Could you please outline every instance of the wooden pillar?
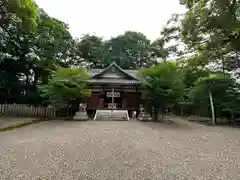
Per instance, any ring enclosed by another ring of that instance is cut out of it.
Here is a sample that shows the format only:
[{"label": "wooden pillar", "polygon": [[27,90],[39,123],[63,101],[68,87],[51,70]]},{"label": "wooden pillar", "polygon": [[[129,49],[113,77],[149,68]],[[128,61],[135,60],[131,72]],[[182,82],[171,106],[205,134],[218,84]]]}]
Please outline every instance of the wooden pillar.
[{"label": "wooden pillar", "polygon": [[100,97],[99,108],[103,108],[104,106],[104,100],[105,99],[101,98]]},{"label": "wooden pillar", "polygon": [[122,102],[122,107],[126,109],[127,108],[126,99],[127,98],[123,97]]},{"label": "wooden pillar", "polygon": [[101,85],[100,95],[99,106],[98,108],[104,108],[104,87]]},{"label": "wooden pillar", "polygon": [[127,103],[126,105],[127,99],[126,94],[123,89],[124,88],[121,89],[122,93],[121,91],[122,104],[122,108],[126,108],[125,109],[127,108]]}]

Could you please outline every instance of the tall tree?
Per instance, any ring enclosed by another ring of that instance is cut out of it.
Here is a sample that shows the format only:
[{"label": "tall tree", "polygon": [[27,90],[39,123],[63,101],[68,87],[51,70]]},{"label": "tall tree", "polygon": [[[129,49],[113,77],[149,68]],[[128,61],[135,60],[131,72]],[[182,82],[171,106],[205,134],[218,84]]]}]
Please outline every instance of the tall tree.
[{"label": "tall tree", "polygon": [[151,43],[150,50],[150,51],[152,58],[154,58],[160,60],[166,60],[169,55],[169,53],[167,49],[165,47],[166,43],[164,39],[162,38],[158,38],[160,39],[157,39]]},{"label": "tall tree", "polygon": [[54,65],[59,65],[67,67],[71,65],[76,57],[73,53],[76,53],[75,46],[75,42],[72,37],[68,29],[68,25],[56,19],[49,16],[41,9],[40,14],[38,21],[38,27],[36,33],[32,34],[34,43],[33,46],[36,57],[32,63],[36,65],[35,69],[33,66],[33,71],[37,78],[41,77],[41,82],[46,82],[49,74],[50,74],[51,70],[54,70]]},{"label": "tall tree", "polygon": [[77,45],[77,48],[81,54],[81,56],[87,64],[87,66],[94,68],[102,68],[101,58],[102,59],[103,52],[102,45],[103,47],[103,42],[102,38],[98,37],[98,36],[86,34],[86,35],[83,36],[76,45]]},{"label": "tall tree", "polygon": [[210,107],[211,111],[212,121],[215,126],[216,122],[216,116],[220,116],[222,112],[223,109],[232,109],[232,111],[236,110],[238,109],[238,105],[240,98],[239,89],[239,85],[229,76],[227,76],[221,73],[210,73],[206,76],[202,77],[200,77],[195,81],[194,86],[190,91],[189,95],[192,100],[196,103],[200,103],[201,105],[205,104],[209,104],[210,105],[206,107]]},{"label": "tall tree", "polygon": [[[22,25],[22,21],[18,21],[10,20],[8,25],[4,27],[1,34],[0,49],[0,82],[1,100],[6,101],[17,102],[21,99],[27,101],[21,103],[38,103],[40,102],[33,99],[39,96],[38,95],[36,84],[40,83],[47,83],[48,77],[54,69],[55,65],[68,66],[73,63],[70,61],[75,58],[73,53],[72,44],[74,47],[74,41],[69,33],[68,26],[64,23],[56,19],[50,17],[42,10],[38,9],[38,15],[36,19],[37,27],[32,31]],[[30,102],[29,98],[34,100]],[[13,12],[9,12],[10,15]]]},{"label": "tall tree", "polygon": [[147,107],[151,112],[153,107],[154,111],[154,114],[155,122],[158,118],[158,114],[160,109],[161,110],[163,115],[163,113],[164,109],[169,107],[169,106],[173,105],[182,99],[183,94],[184,90],[183,77],[183,72],[176,63],[170,62],[162,62],[155,67],[144,69],[140,71],[141,75],[145,77],[143,83],[143,96],[147,103]]},{"label": "tall tree", "polygon": [[163,60],[165,61],[170,58],[170,59],[175,58],[179,59],[180,58],[187,53],[186,49],[186,45],[183,42],[181,36],[181,21],[184,15],[180,14],[172,14],[171,18],[170,18],[164,26],[160,33],[160,37],[151,43],[151,55],[159,60]]},{"label": "tall tree", "polygon": [[121,35],[120,35],[105,42],[104,41],[104,46],[102,62],[105,66],[109,65],[111,62],[115,62],[117,64],[121,67],[127,69],[135,69],[139,68],[153,65],[155,63],[153,59],[150,58],[150,40],[147,39],[146,36],[141,33],[132,31],[128,31]]},{"label": "tall tree", "polygon": [[34,1],[30,0],[1,0],[0,3],[0,27],[5,29],[5,27],[12,23],[14,21],[20,21],[21,26],[26,29],[31,30],[35,25],[36,27],[36,22],[37,10],[37,6]]},{"label": "tall tree", "polygon": [[239,20],[240,16],[239,12],[240,2],[235,0],[208,0],[204,1],[200,0],[185,0],[184,4],[185,4],[189,11],[186,13],[182,22],[182,34],[184,42],[191,48],[201,54],[205,55],[204,61],[205,60],[204,64],[208,64],[212,62],[217,63],[221,63],[222,71],[228,70],[235,69],[239,67],[239,57],[240,45],[239,41],[240,37],[239,34],[240,22]]},{"label": "tall tree", "polygon": [[38,87],[42,97],[49,100],[50,102],[51,103],[55,105],[60,103],[61,104],[63,103],[68,104],[76,100],[80,101],[82,99],[89,96],[91,92],[87,85],[88,83],[89,76],[86,70],[87,69],[79,68],[68,68],[58,67],[53,73],[51,78],[48,83],[48,84],[43,85],[39,85]]},{"label": "tall tree", "polygon": [[[26,72],[27,63],[24,57],[28,52],[22,48],[27,46],[25,42],[20,37],[20,31],[24,31],[29,33],[35,30],[36,24],[37,6],[33,1],[29,0],[18,0],[12,1],[8,0],[0,1],[0,82],[1,100],[4,101],[7,99],[11,102],[13,100],[15,95],[21,97],[24,92],[24,89],[20,79],[21,79],[22,73]],[[20,62],[18,58],[20,58],[24,61]]]}]

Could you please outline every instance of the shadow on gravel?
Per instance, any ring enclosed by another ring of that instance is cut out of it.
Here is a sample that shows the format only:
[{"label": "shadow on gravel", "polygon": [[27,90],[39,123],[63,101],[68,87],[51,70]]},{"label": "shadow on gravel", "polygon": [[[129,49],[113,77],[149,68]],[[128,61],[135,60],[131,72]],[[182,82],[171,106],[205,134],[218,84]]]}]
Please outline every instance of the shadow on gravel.
[{"label": "shadow on gravel", "polygon": [[188,121],[190,122],[199,124],[209,126],[213,126],[213,124],[211,122],[207,121]]},{"label": "shadow on gravel", "polygon": [[184,130],[188,129],[192,129],[192,127],[188,126],[188,125],[176,122],[172,120],[166,120],[162,122],[139,122],[141,123],[149,127],[149,128],[156,129],[162,128],[171,129],[180,129],[178,130],[184,129]]}]

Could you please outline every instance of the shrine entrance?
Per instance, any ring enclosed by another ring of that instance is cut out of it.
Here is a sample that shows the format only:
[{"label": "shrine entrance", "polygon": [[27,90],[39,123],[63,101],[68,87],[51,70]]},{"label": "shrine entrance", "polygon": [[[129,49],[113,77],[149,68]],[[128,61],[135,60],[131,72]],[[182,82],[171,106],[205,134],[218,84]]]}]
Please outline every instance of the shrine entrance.
[{"label": "shrine entrance", "polygon": [[120,91],[115,91],[113,87],[112,91],[109,91],[105,92],[104,97],[104,108],[111,109],[121,109],[123,108],[122,101],[122,95]]}]

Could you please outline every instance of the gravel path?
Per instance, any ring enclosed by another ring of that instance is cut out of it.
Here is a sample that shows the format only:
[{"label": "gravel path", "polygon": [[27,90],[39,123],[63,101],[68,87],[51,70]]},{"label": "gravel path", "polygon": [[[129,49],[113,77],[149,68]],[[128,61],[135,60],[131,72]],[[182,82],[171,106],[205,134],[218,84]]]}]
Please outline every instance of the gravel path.
[{"label": "gravel path", "polygon": [[240,180],[240,129],[227,127],[212,127],[190,123],[182,123],[174,124],[152,123],[147,122],[143,123],[135,121],[123,122],[99,121],[75,122],[65,122],[54,121],[50,122],[44,122],[15,130],[0,133],[0,179],[9,180],[28,180],[32,179],[51,180],[129,180],[133,179],[140,180],[185,180],[189,179],[214,180],[220,179],[233,180]]},{"label": "gravel path", "polygon": [[8,117],[0,116],[0,129],[6,128],[8,127],[15,126],[21,124],[33,122],[33,121],[37,119],[31,118],[12,118]]}]

